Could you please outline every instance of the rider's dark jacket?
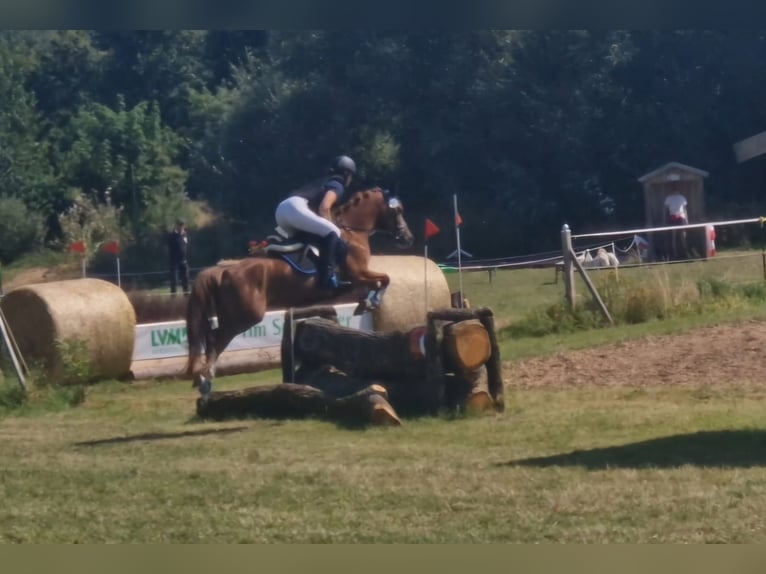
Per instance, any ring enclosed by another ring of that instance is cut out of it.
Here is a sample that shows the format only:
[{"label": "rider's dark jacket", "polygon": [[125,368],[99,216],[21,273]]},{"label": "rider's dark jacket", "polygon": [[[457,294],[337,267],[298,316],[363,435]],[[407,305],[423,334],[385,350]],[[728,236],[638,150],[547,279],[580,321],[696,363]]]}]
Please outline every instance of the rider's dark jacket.
[{"label": "rider's dark jacket", "polygon": [[346,200],[345,193],[345,188],[342,176],[327,176],[313,181],[292,192],[289,196],[295,196],[302,197],[308,200],[308,205],[311,210],[317,213],[327,191],[332,190],[337,194],[338,200],[336,206],[340,205]]}]

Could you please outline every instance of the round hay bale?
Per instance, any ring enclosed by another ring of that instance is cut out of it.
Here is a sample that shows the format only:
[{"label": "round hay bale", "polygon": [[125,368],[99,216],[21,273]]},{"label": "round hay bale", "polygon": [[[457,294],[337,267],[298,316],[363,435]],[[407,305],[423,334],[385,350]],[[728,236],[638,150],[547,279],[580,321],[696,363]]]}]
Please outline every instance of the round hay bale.
[{"label": "round hay bale", "polygon": [[28,285],[14,289],[1,300],[2,308],[24,358],[30,366],[36,363],[41,365],[50,379],[57,382],[65,378],[65,360],[70,368],[86,365],[73,365],[72,362],[87,362],[89,380],[121,377],[129,373],[135,341],[135,312],[126,294],[114,284],[97,279],[79,279]]},{"label": "round hay bale", "polygon": [[[383,298],[380,308],[373,313],[373,322],[375,331],[406,330],[415,326],[425,324],[427,311],[436,309],[449,308],[451,299],[449,286],[443,273],[436,263],[419,256],[404,256],[378,255],[371,257],[369,268],[389,275],[391,280]],[[428,284],[428,310],[426,307],[424,282],[426,273]]]}]

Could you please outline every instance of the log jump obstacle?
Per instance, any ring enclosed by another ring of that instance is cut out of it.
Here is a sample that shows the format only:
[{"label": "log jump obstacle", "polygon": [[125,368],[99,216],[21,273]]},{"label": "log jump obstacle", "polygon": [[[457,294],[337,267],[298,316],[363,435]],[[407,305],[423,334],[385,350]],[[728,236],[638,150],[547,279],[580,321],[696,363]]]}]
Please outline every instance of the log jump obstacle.
[{"label": "log jump obstacle", "polygon": [[376,332],[359,331],[339,324],[336,309],[327,305],[288,310],[285,314],[281,353],[283,383],[235,391],[214,392],[204,401],[198,400],[197,413],[201,418],[219,419],[241,416],[301,417],[318,416],[348,424],[401,425],[400,415],[435,414],[442,411],[465,412],[504,411],[504,397],[500,358],[491,309],[445,309],[428,312],[426,324],[403,330]]}]

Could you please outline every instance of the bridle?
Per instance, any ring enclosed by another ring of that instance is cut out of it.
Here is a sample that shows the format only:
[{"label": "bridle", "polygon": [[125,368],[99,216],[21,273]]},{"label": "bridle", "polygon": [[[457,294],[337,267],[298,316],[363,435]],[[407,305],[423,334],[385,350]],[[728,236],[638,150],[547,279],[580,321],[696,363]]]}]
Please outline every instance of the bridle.
[{"label": "bridle", "polygon": [[[381,233],[391,235],[398,241],[406,238],[407,228],[406,223],[402,220],[397,226],[395,231],[386,230],[373,227],[368,229],[355,227],[345,224],[337,223],[338,227],[343,230],[366,233],[371,237],[377,233]],[[385,200],[387,198],[387,205],[388,209],[394,210],[402,207],[401,201],[397,197],[390,195],[389,191],[385,189],[381,189]]]}]

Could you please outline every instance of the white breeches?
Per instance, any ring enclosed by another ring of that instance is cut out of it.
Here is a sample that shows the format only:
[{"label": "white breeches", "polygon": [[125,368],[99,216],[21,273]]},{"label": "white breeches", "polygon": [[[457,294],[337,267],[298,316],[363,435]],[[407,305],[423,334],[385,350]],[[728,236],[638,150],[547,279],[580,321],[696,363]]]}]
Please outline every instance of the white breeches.
[{"label": "white breeches", "polygon": [[279,226],[292,236],[298,231],[302,231],[314,234],[321,237],[325,237],[332,232],[336,233],[340,237],[341,233],[340,229],[333,223],[315,213],[309,208],[307,199],[296,196],[292,196],[280,202],[276,209],[275,216],[276,221]]}]

